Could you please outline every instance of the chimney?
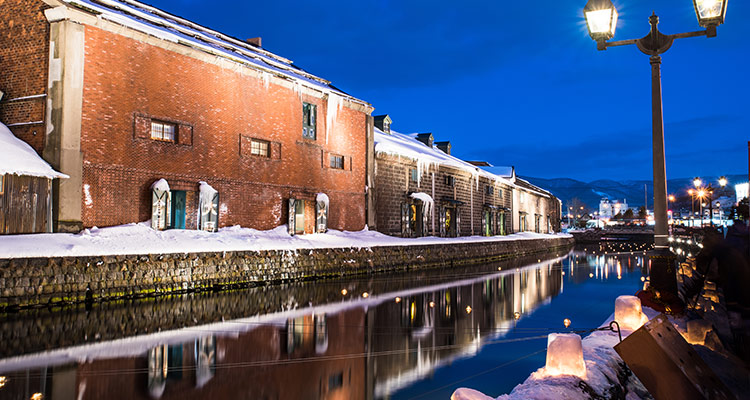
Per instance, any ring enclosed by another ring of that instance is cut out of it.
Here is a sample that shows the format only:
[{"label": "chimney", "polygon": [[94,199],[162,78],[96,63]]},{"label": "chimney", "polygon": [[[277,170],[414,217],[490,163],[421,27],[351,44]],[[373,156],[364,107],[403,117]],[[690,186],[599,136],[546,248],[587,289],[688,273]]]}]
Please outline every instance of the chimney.
[{"label": "chimney", "polygon": [[451,154],[451,146],[452,148],[450,141],[442,141],[440,142],[435,142],[436,147],[445,153],[449,155]]},{"label": "chimney", "polygon": [[420,133],[419,135],[418,133],[416,139],[431,148],[433,147],[434,142],[434,138],[432,134],[433,133]]},{"label": "chimney", "polygon": [[246,39],[246,42],[251,45],[258,48],[262,48],[262,38],[260,37],[254,37],[256,38],[252,38]]}]

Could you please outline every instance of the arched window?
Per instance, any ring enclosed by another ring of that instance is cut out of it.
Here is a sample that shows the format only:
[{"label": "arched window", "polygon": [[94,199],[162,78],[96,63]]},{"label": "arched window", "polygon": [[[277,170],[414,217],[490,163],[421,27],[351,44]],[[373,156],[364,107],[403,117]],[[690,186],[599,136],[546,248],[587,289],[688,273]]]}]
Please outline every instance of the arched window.
[{"label": "arched window", "polygon": [[170,188],[166,180],[162,178],[153,183],[151,187],[152,191],[152,210],[151,225],[153,229],[160,230],[166,229],[169,220],[171,200],[170,195]]},{"label": "arched window", "polygon": [[205,231],[214,232],[217,230],[218,226],[219,198],[219,193],[215,189],[205,182],[201,181],[199,184],[199,224],[198,228]]},{"label": "arched window", "polygon": [[327,230],[327,223],[329,207],[329,200],[328,196],[324,193],[318,193],[316,197],[316,232],[321,233],[325,233]]}]

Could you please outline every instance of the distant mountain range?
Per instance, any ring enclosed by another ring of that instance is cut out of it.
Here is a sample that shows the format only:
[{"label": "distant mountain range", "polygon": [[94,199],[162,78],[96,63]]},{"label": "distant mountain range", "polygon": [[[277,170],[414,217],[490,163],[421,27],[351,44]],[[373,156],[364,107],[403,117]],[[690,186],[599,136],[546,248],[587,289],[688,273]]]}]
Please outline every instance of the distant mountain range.
[{"label": "distant mountain range", "polygon": [[[611,200],[627,200],[629,208],[644,206],[644,184],[647,189],[648,208],[653,209],[653,185],[651,180],[634,180],[618,181],[603,179],[590,182],[584,182],[568,178],[557,178],[551,179],[528,177],[521,177],[533,184],[549,191],[562,200],[564,205],[573,198],[577,198],[592,210],[597,210],[601,199],[605,196]],[[668,179],[668,193],[689,198],[686,191],[693,187],[692,178]],[[748,175],[727,175],[729,182],[725,195],[734,194],[734,184],[748,181]],[[701,177],[707,183],[711,183],[714,187],[718,186],[718,177]]]}]

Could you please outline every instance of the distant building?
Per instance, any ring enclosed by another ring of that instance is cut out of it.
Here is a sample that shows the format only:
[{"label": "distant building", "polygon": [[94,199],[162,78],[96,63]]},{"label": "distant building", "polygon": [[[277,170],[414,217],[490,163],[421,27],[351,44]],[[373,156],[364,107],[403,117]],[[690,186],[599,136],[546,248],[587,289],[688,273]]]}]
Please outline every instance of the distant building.
[{"label": "distant building", "polygon": [[623,200],[623,202],[616,201],[611,201],[607,198],[602,198],[600,202],[599,209],[599,214],[600,218],[611,218],[615,216],[619,213],[625,213],[629,208],[626,199]]},{"label": "distant building", "polygon": [[511,211],[513,187],[512,181],[483,170],[451,155],[451,146],[449,142],[435,142],[432,133],[402,134],[391,130],[391,119],[386,116],[374,116],[375,130],[375,201],[376,229],[385,234],[404,237],[435,236],[452,237],[474,235],[492,236],[512,233]]}]

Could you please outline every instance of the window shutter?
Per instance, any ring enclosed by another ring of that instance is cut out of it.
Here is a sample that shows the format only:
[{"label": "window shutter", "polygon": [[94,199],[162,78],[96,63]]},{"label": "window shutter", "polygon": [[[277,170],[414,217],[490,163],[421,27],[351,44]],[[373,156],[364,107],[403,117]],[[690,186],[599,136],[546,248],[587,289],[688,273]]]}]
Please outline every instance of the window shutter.
[{"label": "window shutter", "polygon": [[166,228],[166,224],[168,213],[169,191],[163,191],[154,189],[156,190],[152,190],[152,212],[151,225],[154,230],[162,230]]},{"label": "window shutter", "polygon": [[150,118],[143,116],[139,115],[135,115],[134,124],[134,137],[141,139],[149,139],[150,137],[151,122]]},{"label": "window shutter", "polygon": [[446,208],[444,207],[440,207],[439,218],[439,233],[441,237],[447,236],[446,235]]},{"label": "window shutter", "polygon": [[296,223],[295,219],[296,213],[295,207],[296,199],[290,198],[288,202],[288,233],[293,236],[295,233],[295,229]]},{"label": "window shutter", "polygon": [[482,210],[482,233],[483,235],[487,235],[487,212],[486,210]]},{"label": "window shutter", "polygon": [[327,220],[328,208],[324,202],[316,202],[316,231],[319,233],[325,233],[327,230]]},{"label": "window shutter", "polygon": [[408,227],[408,204],[406,203],[401,203],[401,233],[402,237],[407,237]]},{"label": "window shutter", "polygon": [[178,126],[177,139],[178,143],[182,145],[186,145],[191,146],[193,143],[193,127],[189,125],[185,124],[181,124]]},{"label": "window shutter", "polygon": [[461,215],[460,211],[460,207],[456,207],[455,211],[456,213],[456,217],[455,215],[456,221],[456,236],[461,236],[461,220],[460,215]]}]

